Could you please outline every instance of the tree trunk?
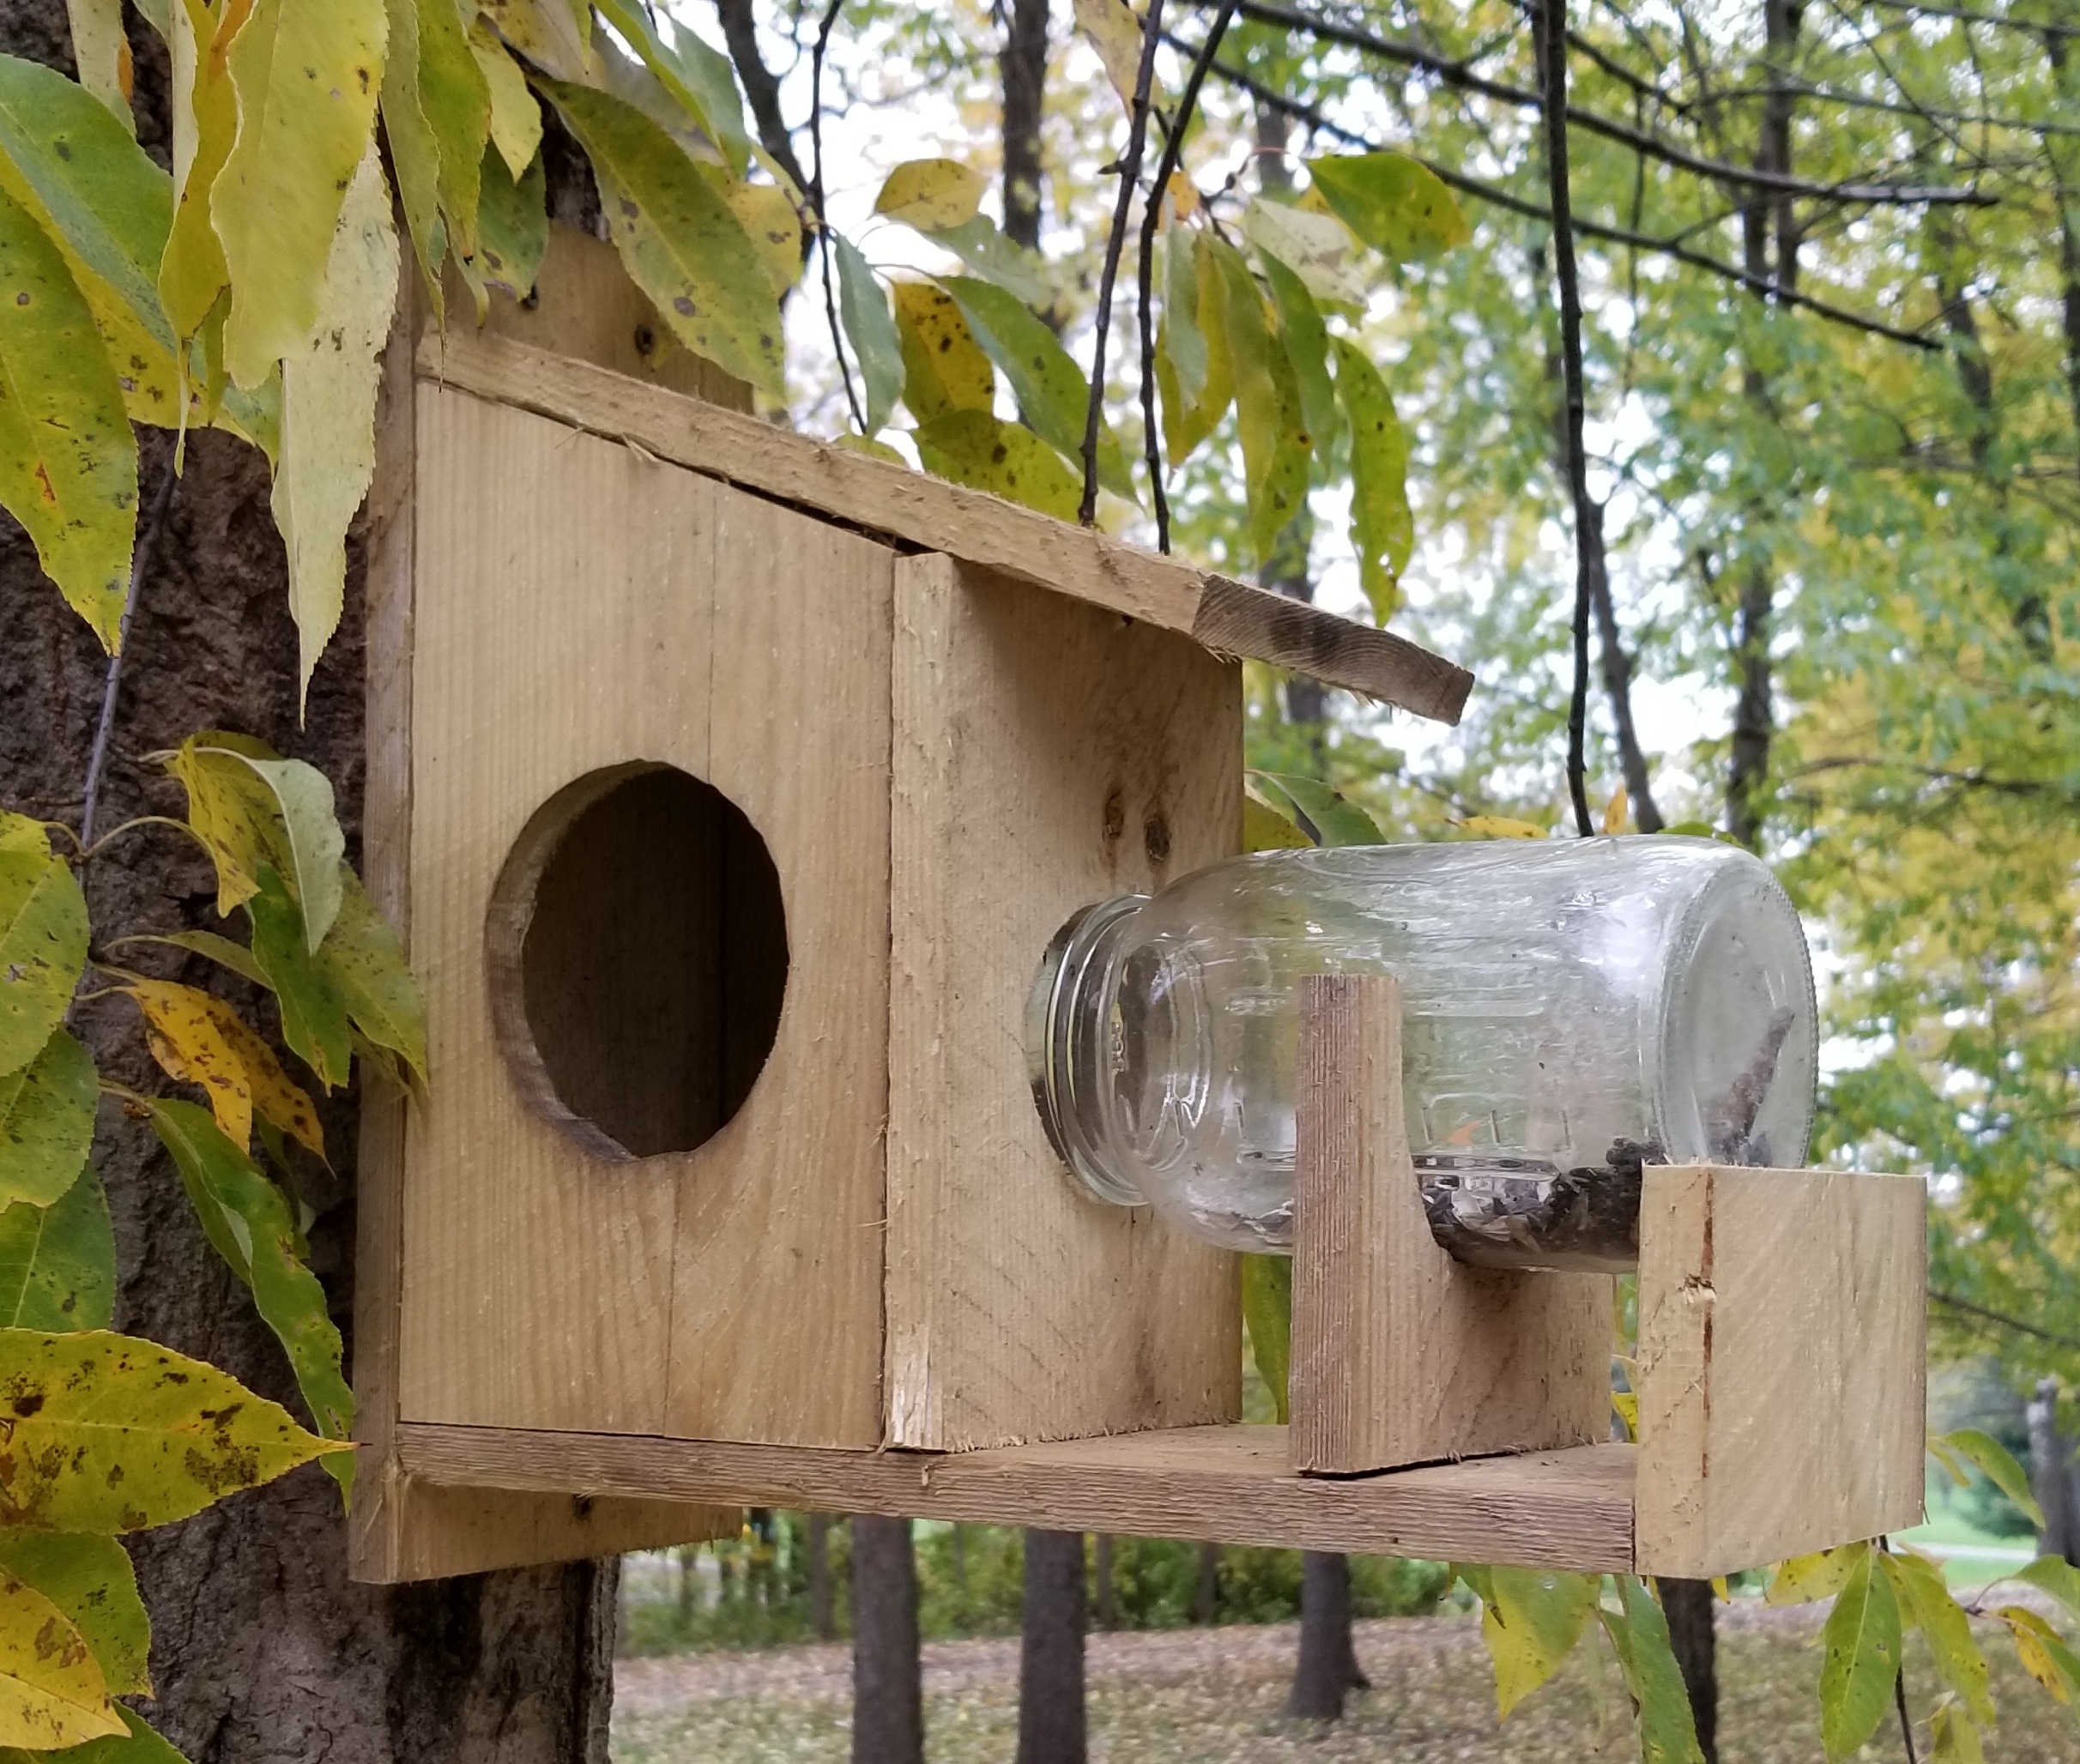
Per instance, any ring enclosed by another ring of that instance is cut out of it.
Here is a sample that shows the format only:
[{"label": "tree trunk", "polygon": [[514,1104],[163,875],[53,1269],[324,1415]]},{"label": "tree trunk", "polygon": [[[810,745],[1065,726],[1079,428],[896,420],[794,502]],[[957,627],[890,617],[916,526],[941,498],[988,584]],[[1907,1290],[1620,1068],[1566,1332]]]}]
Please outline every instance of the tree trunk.
[{"label": "tree trunk", "polygon": [[805,1550],[807,1588],[813,1632],[819,1640],[829,1640],[837,1635],[830,1560],[829,1538],[831,1522],[829,1514],[811,1512],[807,1518]]},{"label": "tree trunk", "polygon": [[1350,1562],[1345,1555],[1309,1551],[1303,1554],[1299,1654],[1285,1713],[1290,1717],[1327,1720],[1341,1719],[1347,1691],[1369,1687],[1370,1681],[1357,1664],[1351,1637]]},{"label": "tree trunk", "polygon": [[1039,248],[1043,197],[1043,168],[1041,138],[1048,47],[1049,0],[1012,0],[1001,60],[1004,235],[1014,243],[1032,251]]},{"label": "tree trunk", "polygon": [[851,1610],[853,1627],[854,1699],[851,1764],[923,1764],[923,1728],[918,1624],[918,1592],[910,1525],[907,1519],[861,1516],[851,1519]]},{"label": "tree trunk", "polygon": [[1085,1576],[1083,1536],[1079,1533],[1030,1530],[1025,1532],[1019,1725],[1016,1764],[1085,1764],[1087,1750],[1085,1681]]},{"label": "tree trunk", "polygon": [[1190,1611],[1191,1619],[1194,1624],[1209,1625],[1216,1621],[1218,1604],[1220,1547],[1217,1543],[1205,1542],[1199,1546],[1198,1569]]},{"label": "tree trunk", "polygon": [[1117,1627],[1117,1605],[1115,1577],[1115,1540],[1110,1534],[1098,1534],[1094,1540],[1093,1579],[1095,1583],[1097,1628],[1109,1632]]},{"label": "tree trunk", "polygon": [[[150,1720],[199,1764],[285,1764],[323,1756],[330,1764],[567,1764],[605,1758],[618,1568],[614,1562],[490,1574],[387,1590],[348,1584],[345,1522],[336,1487],[314,1466],[130,1543],[154,1626]],[[183,794],[145,755],[213,725],[257,734],[327,773],[356,859],[364,762],[360,569],[354,547],[343,625],[311,686],[307,722],[296,722],[296,637],[287,611],[285,555],[269,513],[267,467],[260,453],[218,432],[195,433],[144,578],[129,644],[97,825],[105,831],[142,813],[181,813]],[[117,1325],[217,1364],[300,1416],[303,1407],[281,1351],[243,1288],[201,1237],[175,1172],[148,1127],[105,1108],[94,1147],[114,1217],[123,1275]],[[33,548],[10,520],[0,523],[0,803],[76,825],[107,664],[97,643],[40,574]],[[99,945],[125,932],[217,927],[209,864],[178,834],[153,827],[120,838],[86,875]],[[312,1258],[351,1348],[356,1100],[340,1095],[323,1105],[323,1128],[337,1180],[310,1191]],[[133,1012],[112,1000],[82,1008],[76,1025],[109,1076],[142,1090],[160,1088]],[[72,70],[65,9],[60,0],[0,0],[0,49]],[[141,138],[166,161],[166,50],[154,32],[132,21]],[[171,462],[171,435],[146,434],[140,504],[148,510]],[[224,977],[202,960],[131,958],[137,966],[220,989]]]},{"label": "tree trunk", "polygon": [[2080,1535],[2077,1535],[2074,1490],[2074,1442],[2062,1432],[2057,1422],[2058,1381],[2048,1377],[2040,1381],[2026,1410],[2032,1489],[2045,1518],[2038,1544],[2040,1551],[2080,1563]]},{"label": "tree trunk", "polygon": [[1717,1694],[1714,1589],[1708,1581],[1664,1578],[1658,1582],[1673,1652],[1688,1693],[1704,1764],[1719,1764],[1716,1746]]}]

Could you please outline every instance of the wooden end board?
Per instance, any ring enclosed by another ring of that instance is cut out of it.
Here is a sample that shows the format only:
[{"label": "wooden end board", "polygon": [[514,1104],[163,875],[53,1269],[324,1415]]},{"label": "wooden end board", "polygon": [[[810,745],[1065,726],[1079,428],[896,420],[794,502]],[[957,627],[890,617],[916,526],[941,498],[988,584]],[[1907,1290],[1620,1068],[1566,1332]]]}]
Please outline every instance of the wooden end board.
[{"label": "wooden end board", "polygon": [[1569,1568],[1588,1573],[1629,1571],[1632,1563],[1633,1447],[1611,1444],[1436,1465],[1365,1477],[1318,1479],[1291,1471],[1285,1428],[1235,1425],[1203,1427],[949,1454],[839,1452],[590,1435],[408,1425],[400,1430],[402,1460],[415,1477],[442,1484],[711,1501],[1315,1550]]},{"label": "wooden end board", "polygon": [[1235,1260],[1137,1211],[1106,1205],[1079,1193],[1051,1150],[1035,1110],[1021,1029],[1034,964],[1059,927],[1079,908],[1164,882],[1239,850],[1243,768],[1240,671],[1181,637],[1054,594],[1036,594],[939,553],[901,559],[896,585],[886,1320],[888,1437],[897,1446],[946,1450],[1229,1420],[1239,1416],[1240,1299]]},{"label": "wooden end board", "polygon": [[1642,1203],[1638,1356],[1640,1472],[1637,1550],[1641,1571],[1702,1579],[1914,1525],[1923,1517],[1925,1410],[1926,1185],[1919,1177],[1688,1165],[1647,1170]]},{"label": "wooden end board", "polygon": [[1297,1117],[1296,1235],[1290,1385],[1293,1465],[1308,1472],[1346,1474],[1488,1453],[1582,1444],[1607,1437],[1612,1285],[1609,1277],[1473,1269],[1456,1262],[1430,1235],[1407,1145],[1401,1077],[1401,991],[1388,976],[1321,976],[1307,981],[1303,1000]]},{"label": "wooden end board", "polygon": [[1176,559],[1150,553],[982,492],[808,438],[504,337],[451,327],[442,340],[426,339],[419,354],[422,372],[484,396],[535,411],[595,434],[631,442],[657,456],[923,551],[938,551],[1009,577],[1186,634],[1214,650],[1307,668],[1321,680],[1432,719],[1456,724],[1472,683],[1471,674],[1394,634],[1363,627],[1310,606],[1207,575]]}]

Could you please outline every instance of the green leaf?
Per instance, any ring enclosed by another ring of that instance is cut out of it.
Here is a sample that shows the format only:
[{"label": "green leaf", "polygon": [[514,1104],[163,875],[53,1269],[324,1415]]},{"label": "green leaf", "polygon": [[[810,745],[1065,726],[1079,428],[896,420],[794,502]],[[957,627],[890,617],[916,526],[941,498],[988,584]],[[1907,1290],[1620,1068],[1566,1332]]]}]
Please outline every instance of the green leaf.
[{"label": "green leaf", "polygon": [[1657,1600],[1643,1582],[1631,1575],[1614,1576],[1622,1607],[1617,1612],[1599,1606],[1597,1613],[1612,1645],[1638,1716],[1642,1764],[1703,1764],[1687,1691],[1671,1644],[1666,1618]]},{"label": "green leaf", "polygon": [[396,933],[349,868],[341,866],[342,903],[338,915],[317,957],[317,967],[345,1006],[354,1027],[374,1046],[397,1055],[422,1084],[426,1070],[425,1005]]},{"label": "green leaf", "polygon": [[1836,1596],[1871,1551],[1870,1543],[1861,1541],[1787,1561],[1775,1568],[1766,1592],[1765,1603],[1778,1606],[1814,1602]]},{"label": "green leaf", "polygon": [[0,193],[0,504],[19,521],[34,543],[42,568],[112,655],[118,644],[131,561],[137,494],[136,452],[119,384],[92,314],[57,249],[28,213]]},{"label": "green leaf", "polygon": [[559,80],[577,82],[591,77],[594,72],[585,39],[580,35],[575,11],[565,0],[478,0],[477,10],[489,19],[505,41],[536,67]]},{"label": "green leaf", "polygon": [[50,1332],[106,1329],[112,1322],[117,1266],[112,1228],[100,1175],[88,1167],[57,1201],[40,1209],[19,1202],[0,1211],[0,1327],[32,1329]]},{"label": "green leaf", "polygon": [[41,1207],[56,1201],[74,1183],[90,1151],[98,1099],[98,1076],[93,1059],[84,1046],[60,1027],[30,1063],[11,1073],[0,1074],[0,1205],[19,1201]]},{"label": "green leaf", "polygon": [[1216,240],[1213,251],[1224,292],[1224,307],[1245,470],[1245,485],[1253,547],[1260,561],[1269,559],[1279,535],[1302,508],[1307,493],[1311,443],[1303,416],[1298,386],[1291,362],[1271,329],[1264,300],[1243,259],[1234,248]]},{"label": "green leaf", "polygon": [[1303,417],[1315,459],[1327,462],[1340,426],[1336,398],[1327,370],[1328,334],[1315,300],[1300,279],[1281,261],[1265,254],[1261,258],[1279,318],[1279,335],[1291,359],[1300,394]]},{"label": "green leaf", "polygon": [[227,1374],[150,1342],[102,1332],[57,1334],[0,1329],[0,1423],[8,1449],[0,1453],[0,1525],[27,1530],[125,1533],[182,1519],[241,1489],[259,1485],[336,1447],[299,1427],[283,1409],[244,1388]]},{"label": "green leaf", "polygon": [[121,0],[65,0],[80,84],[113,113],[127,130],[134,133],[135,125],[127,89],[131,76],[130,49],[124,32]]},{"label": "green leaf", "polygon": [[1286,849],[1310,849],[1314,843],[1291,819],[1250,795],[1245,795],[1243,805],[1243,849],[1248,852]]},{"label": "green leaf", "polygon": [[2045,1526],[2044,1515],[2034,1495],[2028,1476],[2007,1449],[1991,1435],[1978,1429],[1965,1429],[1944,1435],[1942,1444],[1977,1467],[2041,1531]]},{"label": "green leaf", "polygon": [[2036,1557],[2014,1576],[2051,1595],[2072,1616],[2080,1616],[2080,1571],[2062,1557],[2047,1555]]},{"label": "green leaf", "polygon": [[319,958],[312,956],[305,943],[303,919],[273,867],[263,863],[257,873],[257,889],[246,903],[252,924],[252,952],[277,996],[284,1041],[329,1090],[347,1083],[351,1050],[348,1008],[336,977]]},{"label": "green leaf", "polygon": [[974,273],[1027,304],[1042,306],[1052,299],[1052,291],[1037,258],[1007,239],[987,215],[977,214],[954,227],[938,228],[919,227],[916,230],[925,238],[957,255]]},{"label": "green leaf", "polygon": [[610,232],[633,278],[688,348],[778,399],[785,398],[778,304],[761,257],[730,206],[661,126],[633,107],[606,94],[553,81],[544,88],[592,163]]},{"label": "green leaf", "polygon": [[386,29],[382,0],[330,0],[315,6],[292,0],[257,0],[251,15],[229,49],[229,69],[238,99],[239,135],[211,192],[212,216],[230,273],[233,294],[224,338],[226,367],[238,385],[252,388],[267,378],[277,360],[301,348],[318,323],[340,212],[368,147],[383,69]]},{"label": "green leaf", "polygon": [[[385,0],[388,34],[380,104],[384,129],[396,178],[398,200],[436,323],[444,323],[445,312],[442,272],[450,245],[441,213],[440,149],[420,91],[419,0]],[[338,236],[336,231],[332,251],[336,254]]]},{"label": "green leaf", "polygon": [[641,56],[643,62],[672,100],[696,123],[709,142],[723,154],[733,179],[741,179],[749,161],[750,144],[742,125],[742,105],[729,62],[692,33],[654,20],[650,9],[632,0],[596,0],[604,16]]},{"label": "green leaf", "polygon": [[710,172],[710,179],[738,218],[764,264],[776,299],[783,297],[799,281],[802,266],[802,232],[792,196],[777,184],[729,179],[718,168]]},{"label": "green leaf", "polygon": [[1317,299],[1363,307],[1368,292],[1350,272],[1348,260],[1356,242],[1347,227],[1333,214],[1315,213],[1258,196],[1247,203],[1243,218],[1243,234],[1266,261],[1277,260]]},{"label": "green leaf", "polygon": [[462,10],[450,0],[423,0],[418,9],[416,40],[420,106],[437,147],[439,196],[457,256],[469,260],[475,256],[481,171],[489,137],[492,109],[489,86],[465,28]]},{"label": "green leaf", "polygon": [[[1197,295],[1195,329],[1206,348],[1206,364],[1203,390],[1188,399],[1170,364],[1170,353],[1160,335],[1157,366],[1165,450],[1173,468],[1181,463],[1217,426],[1233,398],[1234,381],[1226,313],[1225,278],[1215,254],[1216,240],[1203,233],[1194,239],[1193,281]],[[1172,321],[1167,314],[1163,323],[1167,329]]]},{"label": "green leaf", "polygon": [[25,852],[44,859],[52,854],[51,825],[27,816],[0,809],[0,853]]},{"label": "green leaf", "polygon": [[1855,1564],[1835,1600],[1823,1634],[1824,1654],[1820,1683],[1821,1725],[1823,1745],[1830,1761],[1849,1756],[1868,1740],[1890,1707],[1901,1663],[1901,1622],[1899,1608],[1889,1577],[1875,1569],[1876,1552],[1867,1551]]},{"label": "green leaf", "polygon": [[1292,1264],[1289,1257],[1246,1254],[1241,1258],[1243,1317],[1253,1359],[1273,1399],[1277,1423],[1284,1425],[1289,1419],[1291,1293]]},{"label": "green leaf", "polygon": [[0,1749],[0,1764],[188,1764],[188,1761],[131,1709],[118,1705],[116,1713],[122,1718],[127,1731],[54,1752],[10,1748]]},{"label": "green leaf", "polygon": [[505,161],[495,150],[487,151],[482,168],[480,196],[477,267],[484,284],[504,288],[517,300],[524,300],[532,293],[549,239],[545,166],[536,158],[517,184],[509,174]]},{"label": "green leaf", "polygon": [[305,761],[285,759],[256,738],[212,729],[188,738],[166,763],[188,792],[190,824],[211,853],[219,875],[219,914],[227,915],[256,891],[259,867],[269,863],[287,880],[291,898],[300,906],[307,947],[315,951],[338,912],[343,887],[339,873],[345,838],[338,825],[330,781]]},{"label": "green leaf", "polygon": [[904,368],[904,400],[921,425],[957,411],[990,412],[994,403],[995,374],[989,359],[974,337],[952,297],[936,286],[902,281],[892,285],[894,308]]},{"label": "green leaf", "polygon": [[1929,1764],[1986,1764],[1978,1727],[1959,1710],[1955,1700],[1946,1698],[1938,1702],[1931,1715],[1932,1748]]},{"label": "green leaf", "polygon": [[62,1020],[85,964],[89,936],[87,904],[70,867],[54,855],[20,850],[0,851],[0,1073],[17,1071],[35,1058]]},{"label": "green leaf", "polygon": [[978,410],[952,410],[921,425],[912,435],[927,471],[1031,507],[1065,521],[1076,520],[1081,499],[1081,479],[1063,459],[1029,430]]},{"label": "green leaf", "polygon": [[[207,1110],[189,1103],[163,1099],[152,1103],[153,1125],[180,1171],[187,1193],[207,1237],[253,1294],[256,1308],[281,1344],[319,1433],[330,1440],[345,1440],[351,1428],[354,1400],[342,1374],[342,1340],[329,1314],[323,1289],[299,1251],[299,1235],[288,1203],[279,1188],[219,1128]],[[342,1458],[327,1464],[346,1487],[351,1477],[351,1459]]]},{"label": "green leaf", "polygon": [[875,212],[922,230],[942,230],[957,227],[975,216],[988,184],[983,174],[955,160],[940,157],[901,162],[891,171],[875,200]]},{"label": "green leaf", "polygon": [[50,1598],[0,1570],[0,1745],[43,1752],[124,1731],[123,1719],[110,1699],[104,1676],[84,1636]]},{"label": "green leaf", "polygon": [[1400,605],[1400,575],[1413,549],[1413,523],[1406,497],[1407,441],[1385,382],[1361,350],[1340,336],[1335,340],[1336,390],[1345,414],[1351,438],[1351,541],[1359,559],[1362,584],[1379,622],[1385,624]]},{"label": "green leaf", "polygon": [[[989,282],[969,277],[944,277],[938,285],[955,299],[971,336],[1010,383],[1024,420],[1049,444],[1073,461],[1080,458],[1088,408],[1089,382],[1048,326],[1017,299]],[[1100,431],[1100,480],[1116,493],[1132,498],[1134,484],[1116,436],[1106,426]]]},{"label": "green leaf", "polygon": [[1482,1630],[1495,1670],[1499,1718],[1505,1719],[1523,1700],[1548,1681],[1575,1646],[1597,1606],[1601,1586],[1600,1577],[1551,1570],[1497,1566],[1488,1575],[1489,1601],[1484,1604]]},{"label": "green leaf", "polygon": [[486,82],[489,107],[489,136],[509,173],[509,181],[519,182],[535,161],[543,131],[540,105],[527,84],[525,73],[481,16],[472,15],[467,39]]},{"label": "green leaf", "polygon": [[1158,351],[1168,357],[1176,389],[1188,405],[1197,400],[1206,390],[1209,368],[1207,342],[1198,324],[1200,301],[1192,236],[1174,227],[1163,235],[1164,285]]},{"label": "green leaf", "polygon": [[197,930],[162,933],[142,933],[113,940],[113,947],[134,942],[157,943],[182,949],[204,957],[256,985],[268,986],[265,976],[248,949],[216,933]]},{"label": "green leaf", "polygon": [[1365,243],[1396,262],[1422,262],[1469,240],[1472,233],[1449,190],[1428,168],[1401,154],[1384,152],[1322,158],[1306,161],[1313,183],[1333,211]]},{"label": "green leaf", "polygon": [[[312,673],[338,625],[344,603],[347,530],[366,495],[375,466],[374,421],[380,357],[389,335],[397,297],[399,259],[389,192],[373,142],[357,169],[341,209],[314,331],[287,351],[282,362],[281,455],[270,503],[288,554],[290,607],[299,631],[300,715]],[[314,831],[328,844],[338,837],[327,787],[321,824],[314,827],[292,806],[293,795],[278,785],[295,855],[298,897],[305,905],[313,948],[329,922],[324,853],[307,853],[304,840]],[[271,773],[300,762],[250,762],[274,783]]]},{"label": "green leaf", "polygon": [[1283,795],[1317,836],[1317,843],[1325,848],[1386,843],[1386,837],[1368,813],[1324,782],[1297,775],[1254,770],[1249,774],[1253,783]]},{"label": "green leaf", "polygon": [[[1908,1621],[1921,1630],[1939,1678],[1961,1699],[1973,1719],[1991,1724],[1995,1710],[1988,1689],[1988,1666],[1972,1634],[1967,1614],[1948,1590],[1940,1568],[1920,1555],[1902,1551],[1878,1557]],[[2055,1562],[2071,1578],[2076,1572],[2059,1558],[2045,1558]]]},{"label": "green leaf", "polygon": [[150,1627],[128,1552],[117,1537],[79,1533],[0,1532],[0,1568],[48,1598],[79,1631],[89,1646],[112,1695],[152,1695],[148,1671]]},{"label": "green leaf", "polygon": [[824,241],[833,255],[838,277],[840,307],[845,333],[858,362],[865,390],[867,432],[870,436],[880,432],[903,391],[904,375],[903,344],[886,298],[862,254],[843,236],[826,230]]}]

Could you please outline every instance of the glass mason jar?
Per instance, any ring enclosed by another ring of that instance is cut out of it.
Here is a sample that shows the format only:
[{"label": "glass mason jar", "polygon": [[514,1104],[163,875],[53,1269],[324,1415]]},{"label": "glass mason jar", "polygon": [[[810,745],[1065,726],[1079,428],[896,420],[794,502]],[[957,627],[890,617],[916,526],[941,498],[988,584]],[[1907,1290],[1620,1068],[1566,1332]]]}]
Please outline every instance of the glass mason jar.
[{"label": "glass mason jar", "polygon": [[1710,840],[1659,836],[1282,850],[1232,859],[1181,879],[1153,896],[1128,896],[1086,908],[1059,933],[1037,976],[1027,1029],[1036,1099],[1055,1148],[1093,1194],[1122,1205],[1147,1205],[1200,1235],[1238,1250],[1291,1254],[1300,982],[1313,973],[1390,973],[1403,988],[1405,1118],[1433,1235],[1461,1260],[1490,1266],[1621,1271],[1636,1263],[1641,1170],[1645,1163],[1802,1163],[1815,1107],[1817,1022],[1810,959],[1796,910],[1768,869],[1746,851]]}]

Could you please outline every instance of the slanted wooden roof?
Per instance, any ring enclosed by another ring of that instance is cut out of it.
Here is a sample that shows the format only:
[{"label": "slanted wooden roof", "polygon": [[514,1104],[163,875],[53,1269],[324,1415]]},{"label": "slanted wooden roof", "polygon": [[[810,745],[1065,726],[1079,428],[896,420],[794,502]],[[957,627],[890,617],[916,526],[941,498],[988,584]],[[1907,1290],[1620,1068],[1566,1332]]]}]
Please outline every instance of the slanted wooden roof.
[{"label": "slanted wooden roof", "polygon": [[1469,672],[1400,637],[1140,548],[980,492],[779,428],[756,418],[505,337],[457,326],[421,337],[415,362],[420,376],[633,445],[673,464],[818,513],[910,550],[941,552],[1021,583],[1069,595],[1188,636],[1215,652],[1257,658],[1446,723],[1457,723],[1473,680]]}]

